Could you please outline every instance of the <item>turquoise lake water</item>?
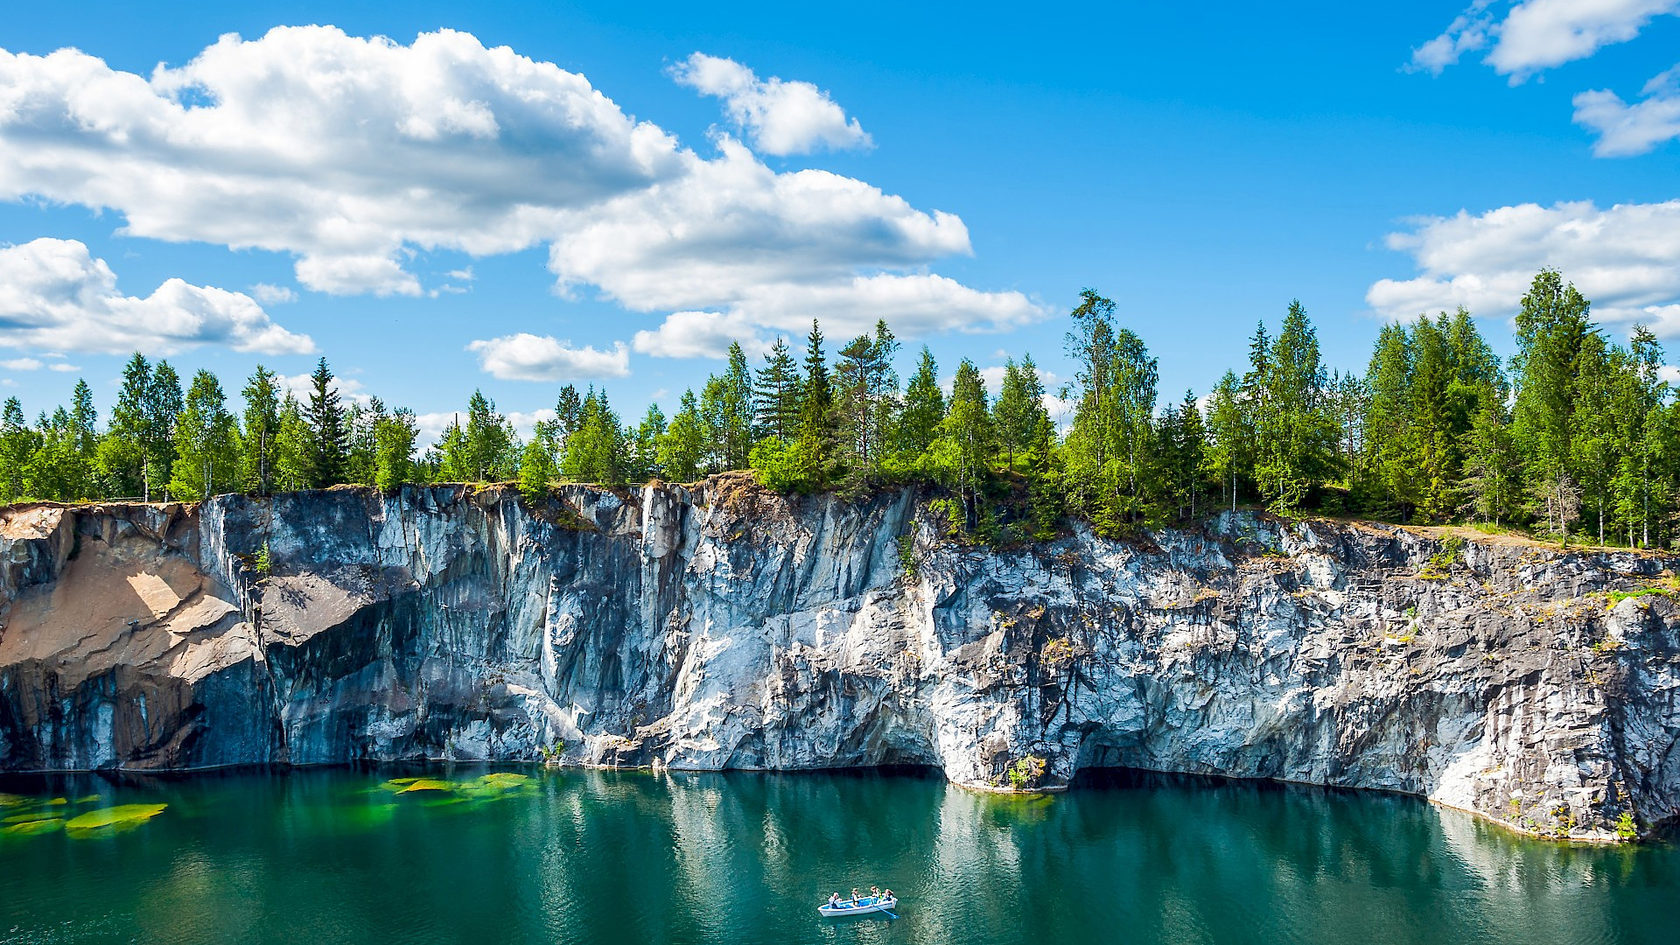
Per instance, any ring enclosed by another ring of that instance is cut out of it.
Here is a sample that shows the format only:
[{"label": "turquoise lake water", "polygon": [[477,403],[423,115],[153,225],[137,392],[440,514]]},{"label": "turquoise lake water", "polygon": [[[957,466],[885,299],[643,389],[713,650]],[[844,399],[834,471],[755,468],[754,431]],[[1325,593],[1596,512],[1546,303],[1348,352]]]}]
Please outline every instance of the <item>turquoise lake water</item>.
[{"label": "turquoise lake water", "polygon": [[[457,768],[368,772],[336,770],[114,782],[92,777],[0,781],[0,942],[289,943],[1056,943],[1611,943],[1680,943],[1680,850],[1668,842],[1637,848],[1572,847],[1530,840],[1414,799],[1372,794],[1142,777],[1109,778],[1051,798],[984,797],[921,776],[890,774],[695,775]],[[822,920],[815,907],[831,893],[875,882],[900,894],[900,920]]]}]

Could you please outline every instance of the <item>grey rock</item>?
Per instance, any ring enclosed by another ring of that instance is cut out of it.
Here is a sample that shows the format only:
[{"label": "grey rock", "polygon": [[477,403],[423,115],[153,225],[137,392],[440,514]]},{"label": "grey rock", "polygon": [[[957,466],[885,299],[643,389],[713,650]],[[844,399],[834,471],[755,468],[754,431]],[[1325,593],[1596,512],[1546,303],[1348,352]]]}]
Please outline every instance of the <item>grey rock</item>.
[{"label": "grey rock", "polygon": [[[1673,579],[1677,560],[1649,554],[1564,553],[1508,539],[1472,539],[1450,563],[1434,536],[1401,528],[1224,513],[1198,529],[1162,531],[1137,542],[1110,542],[1083,531],[1054,542],[994,551],[944,539],[926,502],[912,490],[859,499],[778,496],[732,474],[687,487],[660,484],[617,492],[573,485],[533,510],[509,489],[406,488],[394,497],[347,487],[261,499],[227,495],[196,506],[31,506],[0,513],[0,770],[142,769],[410,760],[534,760],[557,745],[566,763],[782,770],[898,764],[935,766],[960,785],[997,789],[1024,759],[1043,763],[1036,787],[1062,788],[1084,767],[1119,766],[1413,793],[1539,834],[1611,840],[1625,811],[1643,832],[1680,812],[1680,604],[1661,592],[1611,603],[1610,594]],[[253,570],[266,544],[271,572]]]}]

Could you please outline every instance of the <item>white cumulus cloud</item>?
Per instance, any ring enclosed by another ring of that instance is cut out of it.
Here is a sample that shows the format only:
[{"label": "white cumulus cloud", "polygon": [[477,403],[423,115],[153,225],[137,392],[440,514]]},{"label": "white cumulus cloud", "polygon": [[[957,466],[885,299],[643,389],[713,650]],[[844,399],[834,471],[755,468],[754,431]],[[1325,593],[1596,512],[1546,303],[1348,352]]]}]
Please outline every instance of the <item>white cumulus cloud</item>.
[{"label": "white cumulus cloud", "polygon": [[[718,136],[715,155],[698,155],[656,125],[630,117],[583,76],[450,30],[421,34],[411,44],[355,37],[331,27],[281,27],[251,41],[230,33],[182,66],[161,65],[146,76],[114,69],[96,57],[68,48],[43,57],[0,50],[0,199],[43,199],[118,212],[127,235],[290,253],[300,285],[320,292],[423,296],[459,291],[469,284],[471,267],[425,272],[429,251],[459,252],[473,259],[546,245],[549,266],[563,292],[589,290],[642,314],[715,311],[760,334],[796,320],[789,299],[810,305],[796,319],[834,316],[843,332],[884,299],[907,307],[871,310],[904,333],[953,329],[997,331],[1045,314],[1021,293],[980,291],[926,271],[938,258],[971,253],[968,230],[955,214],[922,210],[865,182],[820,170],[775,173],[736,139]],[[855,145],[868,139],[824,94],[805,83],[759,80],[746,71],[742,127],[770,153],[805,144]],[[723,89],[714,73],[728,60],[690,59],[684,79]]]},{"label": "white cumulus cloud", "polygon": [[605,351],[589,346],[579,348],[551,337],[522,333],[471,342],[466,348],[478,355],[482,369],[496,378],[509,380],[554,381],[628,376],[629,349],[622,341]]},{"label": "white cumulus cloud", "polygon": [[250,287],[251,295],[260,303],[266,305],[287,303],[296,301],[297,295],[295,291],[289,287],[265,283],[258,283]]},{"label": "white cumulus cloud", "polygon": [[739,313],[700,311],[679,311],[669,315],[657,329],[636,331],[632,345],[637,352],[663,358],[721,358],[725,356],[731,343],[739,341],[747,351],[763,351],[769,344],[756,336],[756,325]]},{"label": "white cumulus cloud", "polygon": [[809,153],[820,148],[851,149],[872,147],[873,141],[855,118],[849,118],[829,94],[811,83],[778,78],[760,79],[751,69],[735,61],[696,52],[670,69],[671,75],[679,83],[706,95],[722,99],[726,115],[746,134],[759,151],[780,156]]},{"label": "white cumulus cloud", "polygon": [[1665,338],[1680,337],[1680,199],[1660,203],[1620,204],[1602,209],[1589,201],[1507,206],[1473,215],[1465,210],[1451,217],[1427,217],[1413,221],[1411,230],[1389,235],[1388,247],[1411,255],[1420,274],[1410,279],[1382,279],[1369,288],[1366,301],[1384,317],[1405,318],[1464,306],[1480,316],[1507,316],[1513,314],[1539,268],[1556,267],[1594,303],[1594,315],[1601,321],[1626,324],[1640,321]]},{"label": "white cumulus cloud", "polygon": [[313,352],[313,340],[275,324],[255,300],[241,293],[169,279],[146,298],[128,296],[117,290],[117,277],[104,260],[93,258],[85,244],[74,240],[42,238],[20,245],[0,248],[0,346],[122,354],[138,349],[163,354],[205,344],[222,345],[241,351],[277,354]]},{"label": "white cumulus cloud", "polygon": [[1655,76],[1642,90],[1643,100],[1630,106],[1610,90],[1594,90],[1580,93],[1573,99],[1575,122],[1596,132],[1598,136],[1593,152],[1600,157],[1632,156],[1649,152],[1658,145],[1680,136],[1680,65]]},{"label": "white cumulus cloud", "polygon": [[1486,63],[1516,83],[1539,71],[1588,57],[1604,46],[1632,40],[1654,17],[1680,13],[1680,0],[1524,0],[1516,3],[1475,0],[1443,33],[1413,50],[1412,66],[1436,73],[1459,60],[1463,53],[1487,49]]}]

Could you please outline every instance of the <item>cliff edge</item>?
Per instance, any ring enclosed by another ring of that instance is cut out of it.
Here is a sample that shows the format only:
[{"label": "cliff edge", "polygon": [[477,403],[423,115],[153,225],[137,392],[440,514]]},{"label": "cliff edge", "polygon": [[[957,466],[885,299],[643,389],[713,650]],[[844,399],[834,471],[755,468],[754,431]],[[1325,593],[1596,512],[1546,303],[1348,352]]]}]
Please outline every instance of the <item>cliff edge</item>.
[{"label": "cliff edge", "polygon": [[1680,559],[1636,553],[1565,553],[1492,540],[1448,544],[1401,528],[1222,514],[1200,529],[1163,531],[1140,543],[1111,542],[1086,533],[1018,549],[977,549],[946,540],[914,490],[849,501],[832,496],[782,497],[733,474],[688,487],[657,484],[621,492],[571,485],[534,509],[506,488],[410,487],[391,497],[353,487],[261,498],[225,496],[194,506],[26,506],[0,510],[0,770],[153,769],[425,759],[533,760],[555,750],[570,763],[779,770],[890,764],[931,765],[965,786],[1059,788],[1084,767],[1116,766],[1388,790],[1420,795],[1536,833],[1580,839],[1624,839],[1680,814],[1680,601],[1670,592]]}]

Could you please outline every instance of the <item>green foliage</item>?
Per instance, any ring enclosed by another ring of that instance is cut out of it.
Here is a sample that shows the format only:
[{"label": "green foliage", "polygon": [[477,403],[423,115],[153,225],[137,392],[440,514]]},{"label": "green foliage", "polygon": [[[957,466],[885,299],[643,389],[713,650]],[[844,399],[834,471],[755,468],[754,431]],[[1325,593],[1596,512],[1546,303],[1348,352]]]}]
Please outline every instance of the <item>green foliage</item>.
[{"label": "green foliage", "polygon": [[195,375],[175,424],[174,439],[176,458],[169,490],[174,498],[191,501],[238,489],[241,481],[241,446],[237,420],[226,408],[224,394],[217,378],[209,370],[200,370]]},{"label": "green foliage", "polygon": [[1617,818],[1614,825],[1614,829],[1618,838],[1624,841],[1632,841],[1638,837],[1638,828],[1633,815],[1630,810],[1624,810]]},{"label": "green foliage", "polygon": [[[68,406],[41,412],[32,423],[15,397],[0,415],[0,499],[194,498],[241,489],[262,493],[354,482],[394,491],[405,482],[518,480],[528,495],[539,495],[556,477],[616,486],[662,477],[690,482],[713,472],[751,467],[763,484],[782,491],[836,490],[850,496],[884,484],[933,483],[952,537],[994,544],[1056,537],[1068,516],[1082,517],[1103,535],[1119,537],[1256,501],[1285,514],[1309,509],[1434,523],[1464,518],[1483,528],[1516,528],[1644,547],[1674,547],[1680,527],[1680,408],[1662,374],[1666,359],[1653,333],[1636,325],[1623,345],[1593,326],[1587,301],[1555,271],[1537,275],[1517,318],[1517,353],[1505,371],[1465,310],[1382,327],[1363,373],[1326,373],[1314,329],[1300,303],[1291,303],[1274,338],[1262,322],[1251,338],[1245,372],[1225,371],[1208,398],[1157,407],[1158,364],[1113,301],[1087,288],[1069,315],[1073,381],[1050,397],[1030,355],[1006,359],[994,400],[973,362],[961,362],[949,392],[941,389],[934,355],[923,347],[902,389],[894,365],[899,342],[883,321],[848,341],[830,362],[821,326],[813,321],[800,361],[780,338],[755,374],[740,344],[730,346],[725,368],[685,395],[669,420],[655,403],[636,426],[624,426],[601,391],[560,387],[553,418],[538,422],[526,444],[491,400],[479,391],[417,460],[417,418],[373,399],[346,406],[325,358],[318,362],[303,403],[283,391],[276,374],[260,366],[243,387],[243,410],[233,414],[213,373],[198,372],[184,396],[173,368],[137,353],[127,363],[103,432],[89,385],[79,382]],[[1065,436],[1046,408],[1059,402],[1073,408]]]},{"label": "green foliage", "polygon": [[1441,550],[1430,557],[1428,561],[1428,570],[1444,573],[1461,560],[1466,543],[1462,536],[1456,535],[1449,535],[1442,542]]},{"label": "green foliage", "polygon": [[916,555],[915,548],[914,524],[912,523],[911,529],[900,535],[897,544],[898,559],[903,573],[906,579],[913,581],[917,578],[919,567],[919,561]]},{"label": "green foliage", "polygon": [[1005,777],[1011,788],[1018,791],[1034,789],[1038,786],[1047,770],[1045,758],[1029,754],[1012,762],[1005,770]]},{"label": "green foliage", "polygon": [[552,455],[540,438],[534,438],[525,447],[520,459],[518,480],[520,492],[527,502],[534,504],[546,499],[550,494],[552,481],[557,477],[558,471]]},{"label": "green foliage", "polygon": [[334,376],[323,356],[310,378],[311,386],[309,398],[303,409],[303,415],[307,423],[308,487],[322,487],[343,482],[346,471],[349,433],[344,409]]},{"label": "green foliage", "polygon": [[254,557],[254,568],[259,574],[267,576],[271,571],[272,563],[269,544],[266,540]]}]

